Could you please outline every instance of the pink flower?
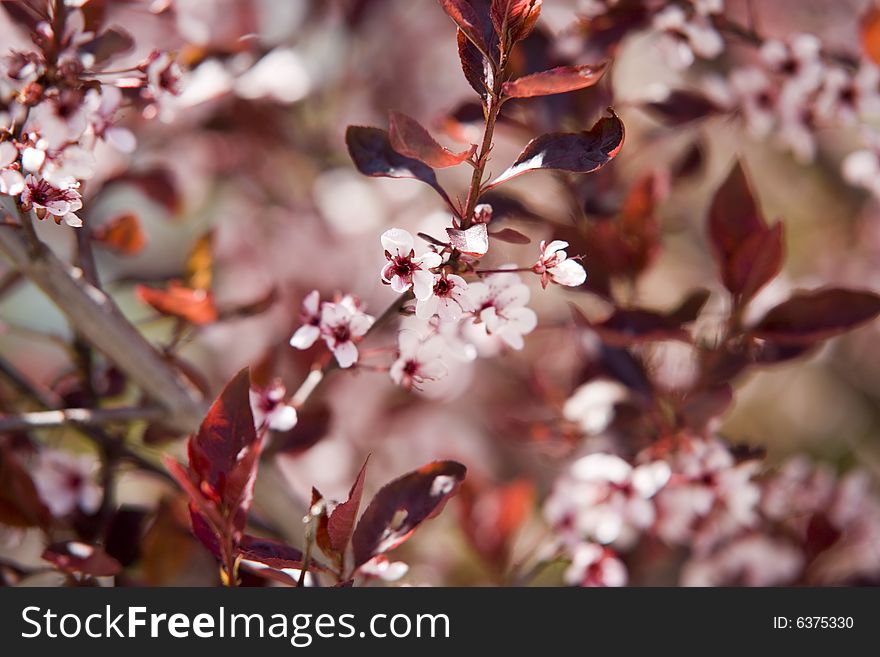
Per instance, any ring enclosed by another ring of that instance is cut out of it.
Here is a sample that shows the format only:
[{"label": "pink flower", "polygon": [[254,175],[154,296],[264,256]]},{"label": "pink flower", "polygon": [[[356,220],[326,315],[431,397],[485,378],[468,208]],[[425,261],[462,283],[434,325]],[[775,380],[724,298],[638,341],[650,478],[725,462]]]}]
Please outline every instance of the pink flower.
[{"label": "pink flower", "polygon": [[482,326],[488,334],[497,336],[513,349],[522,349],[524,345],[523,335],[530,333],[537,326],[537,316],[533,311],[525,306],[530,296],[530,290],[515,273],[499,273],[490,275],[481,281],[471,283],[468,287],[468,294],[478,326]]},{"label": "pink flower", "polygon": [[415,330],[403,330],[398,335],[399,344],[398,359],[391,365],[390,376],[395,383],[407,389],[420,389],[425,382],[438,380],[447,374],[447,368],[440,356],[445,345],[443,340],[437,336],[433,336],[423,339]]},{"label": "pink flower", "polygon": [[824,65],[821,59],[821,42],[816,36],[809,34],[797,34],[785,42],[773,39],[766,40],[760,50],[761,57],[770,69],[784,78],[782,96],[799,97],[806,93],[816,91],[822,83],[824,72]]},{"label": "pink flower", "polygon": [[424,299],[418,299],[416,306],[416,316],[422,319],[427,320],[434,316],[438,316],[441,322],[456,322],[461,318],[462,312],[471,309],[470,301],[466,293],[468,285],[461,276],[444,273],[434,275],[433,294]]},{"label": "pink flower", "polygon": [[370,328],[375,320],[370,315],[363,313],[357,301],[352,296],[347,296],[337,303],[328,302],[322,303],[321,312],[320,327],[321,335],[328,347],[333,353],[339,366],[343,368],[351,367],[358,359],[357,345]]},{"label": "pink flower", "polygon": [[770,135],[776,122],[776,109],[778,101],[778,92],[773,82],[764,70],[754,67],[735,69],[730,76],[730,85],[737,98],[747,130],[754,139],[762,139]]},{"label": "pink flower", "polygon": [[662,461],[655,461],[634,467],[619,457],[610,454],[596,453],[577,459],[557,481],[544,509],[546,519],[561,532],[575,542],[587,539],[603,544],[615,543],[625,547],[632,545],[640,532],[648,528],[654,522],[655,512],[651,499],[668,481],[670,474],[669,465]]},{"label": "pink flower", "polygon": [[412,287],[415,297],[419,300],[426,300],[433,294],[434,276],[430,270],[442,264],[440,255],[432,251],[428,251],[417,257],[414,250],[414,239],[408,231],[402,229],[392,228],[381,235],[381,241],[387,261],[381,272],[381,277],[384,283],[389,284],[395,292],[401,293]]},{"label": "pink flower", "polygon": [[628,578],[626,567],[620,560],[613,551],[594,543],[580,543],[571,550],[571,563],[564,575],[565,582],[570,585],[588,587],[621,587],[626,585]]},{"label": "pink flower", "polygon": [[75,456],[62,451],[44,450],[40,454],[38,463],[33,473],[33,477],[39,496],[49,509],[53,516],[60,517],[79,509],[88,515],[98,511],[102,497],[101,489],[92,479],[97,467],[97,461],[89,455]]},{"label": "pink flower", "polygon": [[542,287],[546,288],[550,281],[561,285],[575,287],[584,283],[586,279],[586,272],[581,264],[574,260],[568,259],[565,249],[569,246],[567,242],[560,240],[554,240],[548,244],[545,240],[540,243],[541,252],[537,261],[532,267],[532,271],[541,276]]},{"label": "pink flower", "polygon": [[320,297],[318,291],[314,290],[305,297],[302,304],[302,311],[300,317],[303,324],[294,334],[290,340],[290,345],[298,349],[302,350],[310,348],[321,335],[321,331],[320,327],[321,321]]},{"label": "pink flower", "polygon": [[0,142],[0,194],[16,196],[22,193],[25,185],[24,178],[18,169],[17,164],[19,157],[19,152],[15,145],[7,141],[8,142]]},{"label": "pink flower", "polygon": [[707,17],[695,11],[690,17],[681,6],[671,4],[656,14],[653,19],[653,27],[662,32],[660,46],[670,65],[678,69],[686,69],[694,63],[696,56],[706,59],[714,59],[724,50],[724,42]]},{"label": "pink flower", "polygon": [[25,180],[25,187],[21,195],[21,201],[25,209],[34,208],[41,220],[48,212],[59,225],[62,220],[68,225],[74,227],[82,227],[82,220],[74,213],[82,208],[81,196],[76,188],[78,184],[74,184],[66,188],[56,188],[44,179],[39,179],[32,175],[28,175]]},{"label": "pink flower", "polygon": [[787,542],[758,534],[747,534],[726,544],[719,550],[708,556],[689,561],[682,570],[682,584],[686,586],[721,586],[725,585],[758,586],[763,587],[790,584],[799,576],[804,564],[804,556],[799,549]]},{"label": "pink flower", "polygon": [[298,419],[296,408],[283,402],[286,395],[286,389],[282,382],[277,379],[264,389],[250,389],[250,399],[255,426],[259,431],[264,425],[269,429],[282,432],[291,430],[296,426]]},{"label": "pink flower", "polygon": [[31,110],[28,121],[28,129],[36,129],[47,142],[51,149],[60,149],[79,140],[88,126],[88,112],[84,104],[84,97],[81,92],[71,91],[65,91],[60,94],[46,99]]}]

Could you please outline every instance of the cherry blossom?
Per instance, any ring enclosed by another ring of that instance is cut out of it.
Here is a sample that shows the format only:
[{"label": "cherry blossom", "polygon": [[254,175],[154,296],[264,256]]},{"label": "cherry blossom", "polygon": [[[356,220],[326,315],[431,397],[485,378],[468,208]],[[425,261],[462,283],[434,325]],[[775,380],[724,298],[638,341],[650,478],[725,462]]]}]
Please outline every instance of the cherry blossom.
[{"label": "cherry blossom", "polygon": [[321,335],[321,304],[319,292],[315,289],[305,297],[302,304],[302,311],[300,315],[302,325],[294,334],[290,340],[290,345],[301,350],[310,348]]},{"label": "cherry blossom", "polygon": [[523,336],[533,331],[537,324],[537,316],[533,311],[525,306],[530,296],[529,288],[523,283],[518,275],[507,272],[492,274],[480,281],[472,283],[468,286],[468,294],[476,321],[487,333],[498,337],[511,348],[519,350],[524,346]]},{"label": "cherry blossom", "polygon": [[531,269],[541,276],[541,283],[544,288],[551,282],[566,286],[576,287],[584,283],[587,275],[582,265],[574,259],[568,259],[565,249],[569,246],[568,242],[560,240],[554,240],[549,243],[541,240],[540,247],[540,254],[538,259]]},{"label": "cherry blossom", "polygon": [[15,145],[10,142],[0,142],[0,194],[16,196],[23,192],[25,184],[24,178],[18,169],[17,164],[19,157],[19,152]]},{"label": "cherry blossom", "polygon": [[389,284],[395,292],[402,293],[411,287],[417,300],[426,300],[433,294],[434,276],[430,270],[437,267],[442,263],[440,255],[432,251],[428,251],[418,256],[415,254],[413,237],[407,230],[393,228],[384,232],[381,237],[381,241],[387,261],[381,272],[381,277],[384,283]]},{"label": "cherry blossom", "polygon": [[435,381],[446,375],[448,369],[441,358],[445,345],[444,341],[438,336],[432,336],[424,338],[415,330],[401,330],[398,337],[398,358],[392,365],[389,373],[395,383],[407,389],[419,389],[427,381]]},{"label": "cherry blossom", "polygon": [[544,515],[550,523],[575,540],[589,539],[602,544],[632,545],[641,531],[645,530],[654,522],[655,512],[651,498],[669,481],[670,467],[664,461],[656,461],[634,467],[618,456],[604,453],[595,453],[580,458],[557,480],[544,508]]},{"label": "cherry blossom", "polygon": [[84,103],[84,95],[77,91],[66,89],[57,95],[49,97],[31,110],[28,121],[28,130],[37,130],[53,149],[57,149],[78,141],[88,126],[89,114]]},{"label": "cherry blossom", "polygon": [[628,397],[628,390],[622,385],[613,381],[601,380],[594,380],[581,385],[565,403],[563,407],[563,414],[566,419],[577,423],[586,434],[595,434],[600,433],[606,429],[613,419],[615,404],[624,400]]},{"label": "cherry blossom", "polygon": [[375,321],[373,317],[363,312],[358,302],[352,296],[346,296],[338,302],[323,302],[321,309],[320,329],[321,336],[334,355],[340,368],[349,368],[358,361],[357,345]]},{"label": "cherry blossom", "polygon": [[89,455],[73,455],[66,452],[46,449],[42,451],[33,473],[38,494],[54,516],[62,517],[78,509],[87,514],[92,514],[98,510],[102,497],[101,489],[92,479],[98,467],[97,461]]},{"label": "cherry blossom", "polygon": [[753,586],[777,586],[790,583],[799,575],[804,563],[804,556],[797,547],[784,541],[759,534],[746,534],[729,543],[716,552],[708,556],[692,560],[685,564],[682,573],[682,584],[686,586],[715,586],[730,585]]},{"label": "cherry blossom", "polygon": [[250,389],[250,399],[255,425],[258,430],[264,426],[274,431],[287,432],[296,426],[298,419],[296,408],[284,402],[286,394],[286,388],[280,380],[275,380],[266,387],[261,389]]},{"label": "cherry blossom", "polygon": [[457,322],[461,317],[463,312],[471,309],[470,300],[467,294],[468,284],[463,278],[457,275],[443,272],[434,275],[433,294],[424,299],[418,299],[416,305],[416,316],[422,319],[429,319],[436,315],[441,322]]},{"label": "cherry blossom", "polygon": [[762,139],[768,136],[772,131],[777,119],[776,111],[778,92],[773,82],[769,76],[763,69],[755,67],[736,68],[731,74],[729,79],[731,88],[741,109],[747,130],[754,139]]},{"label": "cherry blossom", "polygon": [[621,587],[626,585],[628,578],[626,567],[613,551],[603,546],[594,543],[585,542],[577,544],[570,552],[571,563],[564,573],[565,584],[587,587]]},{"label": "cherry blossom", "polygon": [[[706,59],[713,59],[723,52],[724,44],[723,40],[706,16],[694,11],[689,17],[684,8],[678,5],[669,5],[656,14],[653,19],[653,28],[661,32],[660,48],[671,67],[684,70],[693,64],[697,56]],[[706,3],[702,3],[702,7],[711,7]]]},{"label": "cherry blossom", "polygon": [[821,59],[821,41],[813,34],[798,34],[785,41],[770,39],[763,43],[760,50],[761,57],[770,69],[784,78],[782,96],[796,103],[806,93],[816,91],[822,83],[824,72],[824,65]]},{"label": "cherry blossom", "polygon": [[52,216],[59,225],[62,220],[68,225],[74,227],[82,227],[82,221],[75,213],[82,208],[81,196],[77,190],[78,182],[67,188],[57,188],[44,179],[39,179],[32,175],[28,175],[25,180],[25,186],[21,196],[22,206],[26,209],[34,208],[38,217],[42,219],[48,214]]}]

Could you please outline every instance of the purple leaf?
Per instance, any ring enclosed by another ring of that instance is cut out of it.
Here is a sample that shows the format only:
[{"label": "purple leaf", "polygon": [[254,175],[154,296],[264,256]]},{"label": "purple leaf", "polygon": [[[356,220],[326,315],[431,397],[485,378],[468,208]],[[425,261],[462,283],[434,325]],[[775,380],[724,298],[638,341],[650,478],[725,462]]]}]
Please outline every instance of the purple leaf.
[{"label": "purple leaf", "polygon": [[593,86],[601,79],[607,67],[607,62],[596,65],[563,66],[521,77],[503,84],[502,89],[504,95],[514,98],[525,98],[550,95],[569,92]]},{"label": "purple leaf", "polygon": [[434,170],[419,160],[400,154],[393,149],[387,132],[378,128],[357,126],[349,126],[346,132],[346,143],[354,164],[362,174],[373,177],[410,178],[419,180],[431,186],[451,206],[452,204],[448,196],[438,182]]},{"label": "purple leaf", "polygon": [[383,487],[372,500],[359,521],[352,538],[355,566],[359,567],[374,556],[388,551],[405,541],[420,524],[440,512],[448,498],[454,495],[466,475],[466,467],[454,461],[437,461],[426,465],[395,480]]},{"label": "purple leaf", "polygon": [[826,339],[845,332],[874,319],[880,314],[880,296],[872,292],[835,288],[826,288],[818,290],[799,292],[770,310],[751,330],[751,334],[779,345],[803,345]]},{"label": "purple leaf", "polygon": [[610,117],[601,118],[589,131],[578,133],[549,133],[532,140],[509,168],[488,185],[489,189],[528,171],[540,169],[553,169],[581,173],[587,173],[597,170],[617,155],[623,145],[625,133],[623,124],[613,112]]}]

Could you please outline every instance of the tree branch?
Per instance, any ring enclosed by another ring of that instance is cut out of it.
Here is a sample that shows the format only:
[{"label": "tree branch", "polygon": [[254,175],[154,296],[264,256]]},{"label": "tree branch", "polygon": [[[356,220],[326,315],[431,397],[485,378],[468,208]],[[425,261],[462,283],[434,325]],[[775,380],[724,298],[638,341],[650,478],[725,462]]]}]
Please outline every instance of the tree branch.
[{"label": "tree branch", "polygon": [[123,423],[142,420],[158,420],[164,416],[165,412],[160,406],[147,406],[145,407],[126,407],[95,409],[83,408],[70,408],[26,413],[15,415],[0,415],[0,432],[22,431],[69,425],[98,426],[114,423]]},{"label": "tree branch", "polygon": [[[36,253],[18,225],[0,224],[0,250],[18,270],[33,281],[55,304],[63,312],[74,329],[111,360],[152,399],[165,409],[164,423],[180,431],[189,432],[198,427],[206,408],[197,390],[163,360],[161,356],[127,320],[110,297],[86,281],[80,271],[63,262],[40,242]],[[27,218],[22,218],[22,224],[30,222]]]}]

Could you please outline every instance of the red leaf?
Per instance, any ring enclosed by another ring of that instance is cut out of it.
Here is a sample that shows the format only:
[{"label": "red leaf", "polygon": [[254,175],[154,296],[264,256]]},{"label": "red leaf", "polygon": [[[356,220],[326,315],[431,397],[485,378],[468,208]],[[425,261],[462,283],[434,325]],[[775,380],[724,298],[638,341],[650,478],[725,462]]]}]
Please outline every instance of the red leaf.
[{"label": "red leaf", "polygon": [[617,309],[609,318],[591,327],[607,343],[613,346],[627,346],[638,343],[650,341],[673,340],[689,341],[689,335],[678,323],[669,317],[652,311],[637,309]]},{"label": "red leaf", "polygon": [[710,292],[705,289],[697,289],[686,296],[678,306],[667,314],[671,320],[680,325],[691,323],[697,319],[703,307],[710,297]]},{"label": "red leaf", "polygon": [[374,556],[388,551],[405,541],[420,524],[440,512],[445,503],[457,490],[466,475],[466,467],[454,461],[436,461],[394,480],[379,491],[364,512],[353,534],[352,541],[356,568],[361,566]]},{"label": "red leaf", "polygon": [[540,169],[554,169],[582,173],[587,173],[597,170],[617,155],[624,143],[624,125],[614,113],[609,117],[600,119],[589,131],[578,133],[549,133],[532,140],[510,167],[487,186],[493,187],[528,171]]},{"label": "red leaf", "polygon": [[530,238],[516,230],[509,228],[505,228],[495,232],[489,233],[489,236],[495,239],[514,244],[524,245],[532,243],[531,242]]},{"label": "red leaf", "polygon": [[189,288],[173,280],[166,290],[157,289],[141,285],[136,286],[136,293],[139,298],[162,314],[183,319],[195,325],[203,325],[215,322],[218,318],[219,314],[213,300],[213,296],[209,291]]},{"label": "red leaf", "polygon": [[862,50],[867,57],[875,64],[880,64],[880,7],[871,5],[860,21],[860,37]]},{"label": "red leaf", "polygon": [[683,90],[672,90],[664,99],[647,103],[643,106],[649,113],[654,115],[668,125],[673,126],[681,126],[696,120],[702,119],[722,111],[720,107],[702,94]]},{"label": "red leaf", "polygon": [[343,554],[351,538],[356,522],[362,496],[367,463],[370,457],[367,457],[350,490],[348,500],[338,505],[329,516],[327,526],[330,548],[339,555]]},{"label": "red leaf", "polygon": [[356,167],[362,174],[373,177],[408,178],[417,179],[431,186],[451,206],[451,201],[438,182],[434,171],[421,161],[400,154],[393,149],[387,132],[378,128],[357,126],[348,126],[346,133],[346,142],[349,153]]},{"label": "red leaf", "polygon": [[487,562],[501,569],[505,568],[516,532],[528,517],[534,506],[534,486],[529,480],[519,480],[498,487],[481,490],[465,484],[460,491],[462,522],[463,528],[471,544]]},{"label": "red leaf", "polygon": [[189,441],[190,466],[199,479],[205,482],[223,498],[226,483],[236,470],[242,450],[255,444],[257,439],[249,397],[250,389],[249,373],[245,367],[227,385],[211,406],[198,431]]},{"label": "red leaf", "polygon": [[146,236],[141,227],[137,215],[130,213],[124,213],[113,218],[92,231],[92,237],[94,241],[111,250],[124,255],[134,255],[142,251],[146,244]]},{"label": "red leaf", "polygon": [[463,253],[475,257],[481,257],[487,253],[489,248],[488,235],[486,224],[476,224],[465,230],[450,228],[446,229],[451,245]]},{"label": "red leaf", "polygon": [[502,90],[505,95],[514,98],[525,98],[563,93],[590,87],[599,82],[607,67],[607,62],[596,65],[563,66],[521,77],[503,84]]},{"label": "red leaf", "polygon": [[710,207],[708,219],[709,236],[725,287],[735,296],[738,304],[746,302],[779,271],[782,261],[782,228],[778,224],[769,229],[752,195],[743,167],[738,162],[716,193]]},{"label": "red leaf", "polygon": [[874,319],[880,314],[880,296],[872,292],[835,288],[826,288],[812,291],[802,291],[770,310],[750,331],[756,336],[783,345],[803,345],[833,337]]},{"label": "red leaf", "polygon": [[258,562],[275,569],[293,568],[298,569],[302,568],[303,555],[299,550],[278,541],[248,535],[244,535],[239,545],[238,554],[244,559]]},{"label": "red leaf", "polygon": [[491,70],[483,54],[467,37],[459,28],[457,35],[458,52],[463,73],[470,86],[482,97],[487,96],[487,89],[491,84]]},{"label": "red leaf", "polygon": [[41,558],[51,563],[59,569],[68,573],[81,573],[97,577],[116,575],[121,571],[121,566],[118,561],[108,555],[102,548],[75,541],[51,544],[42,554]]},{"label": "red leaf", "polygon": [[468,149],[459,153],[454,153],[443,147],[431,136],[429,132],[414,119],[400,112],[391,112],[389,118],[389,136],[391,147],[402,155],[416,159],[434,168],[444,168],[459,165],[473,155],[476,149],[476,144]]},{"label": "red leaf", "polygon": [[508,42],[512,44],[527,37],[534,27],[540,14],[542,4],[542,0],[492,0],[491,11],[491,19],[497,33],[500,37],[505,29],[508,35]]},{"label": "red leaf", "polygon": [[779,273],[782,267],[784,256],[783,225],[778,221],[773,227],[755,233],[746,239],[727,264],[726,283],[728,289],[738,295],[743,303],[747,302]]},{"label": "red leaf", "polygon": [[455,22],[458,27],[466,36],[471,41],[483,52],[487,52],[487,45],[485,40],[481,23],[480,17],[476,11],[467,0],[439,0],[440,5],[450,18]]}]

